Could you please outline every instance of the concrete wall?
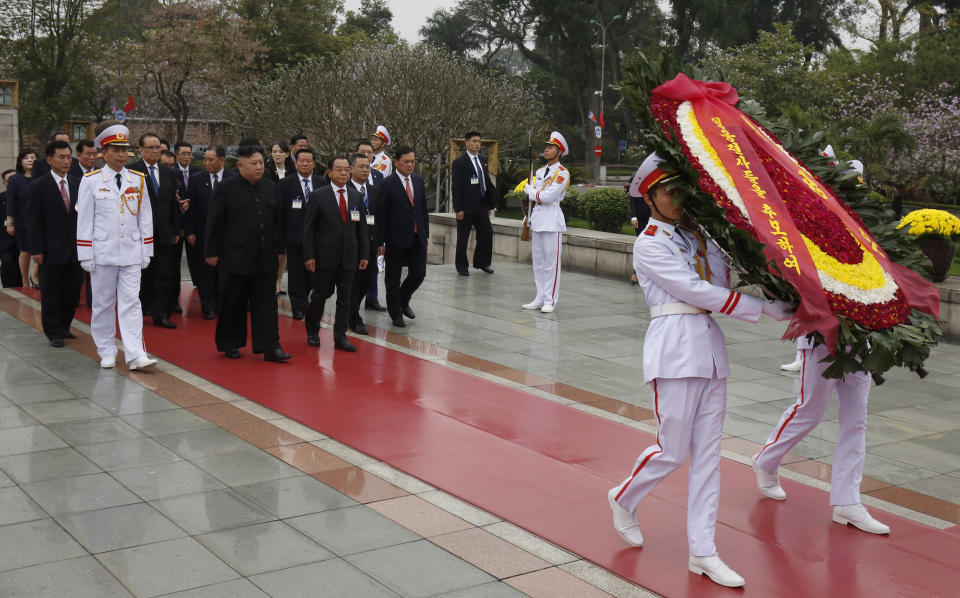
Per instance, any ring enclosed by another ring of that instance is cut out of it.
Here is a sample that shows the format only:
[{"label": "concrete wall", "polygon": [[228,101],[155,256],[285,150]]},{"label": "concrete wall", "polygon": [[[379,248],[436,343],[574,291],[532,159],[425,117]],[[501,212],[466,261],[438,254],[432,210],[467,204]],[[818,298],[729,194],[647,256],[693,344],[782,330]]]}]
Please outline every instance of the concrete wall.
[{"label": "concrete wall", "polygon": [[8,107],[0,107],[0,171],[15,168],[16,157],[19,151],[18,109],[7,106]]}]

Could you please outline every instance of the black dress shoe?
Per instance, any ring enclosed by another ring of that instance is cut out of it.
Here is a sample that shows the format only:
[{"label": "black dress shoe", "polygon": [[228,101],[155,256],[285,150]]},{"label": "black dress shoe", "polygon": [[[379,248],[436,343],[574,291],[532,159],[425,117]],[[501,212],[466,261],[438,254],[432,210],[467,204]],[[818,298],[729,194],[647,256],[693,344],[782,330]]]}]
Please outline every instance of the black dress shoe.
[{"label": "black dress shoe", "polygon": [[320,347],[321,343],[319,336],[319,334],[308,334],[307,341],[308,345],[315,347]]},{"label": "black dress shoe", "polygon": [[50,341],[50,345],[57,348],[62,348],[64,345],[64,341],[61,339],[51,339]]},{"label": "black dress shoe", "polygon": [[365,308],[380,312],[384,312],[388,310],[377,301],[366,301],[365,304]]},{"label": "black dress shoe", "polygon": [[336,349],[348,352],[357,352],[357,347],[351,343],[344,337],[340,338],[334,338],[334,345],[335,349]]},{"label": "black dress shoe", "polygon": [[457,270],[458,275],[463,276],[469,276],[469,272],[464,270]]},{"label": "black dress shoe", "polygon": [[235,349],[230,349],[224,352],[226,357],[232,359],[238,359],[242,356],[238,349],[234,348]]},{"label": "black dress shoe", "polygon": [[406,326],[406,325],[402,317],[403,316],[392,317],[392,322],[393,326],[402,328]]},{"label": "black dress shoe", "polygon": [[160,327],[168,329],[174,329],[178,326],[167,318],[164,318],[159,320],[155,319],[154,321],[154,325]]},{"label": "black dress shoe", "polygon": [[64,333],[63,338],[66,339],[72,340],[77,339],[76,335],[68,331]]},{"label": "black dress shoe", "polygon": [[301,311],[294,311],[292,315],[293,319],[298,321],[302,321],[305,317],[305,313]]},{"label": "black dress shoe", "polygon": [[476,268],[488,274],[493,274],[494,270],[490,267],[488,266]]},{"label": "black dress shoe", "polygon": [[408,304],[407,305],[402,307],[402,312],[404,316],[410,319],[415,319],[415,314]]},{"label": "black dress shoe", "polygon": [[182,308],[178,305],[175,305],[170,308],[170,312],[174,314],[182,314],[183,312]]},{"label": "black dress shoe", "polygon": [[212,312],[204,312],[203,315],[203,319],[206,320],[212,320],[216,317],[215,312],[210,311]]},{"label": "black dress shoe", "polygon": [[264,360],[274,362],[282,362],[290,359],[291,355],[284,352],[279,346],[273,350],[265,352],[264,355]]},{"label": "black dress shoe", "polygon": [[370,334],[368,330],[362,322],[351,326],[350,328],[354,333],[362,335],[368,335]]}]

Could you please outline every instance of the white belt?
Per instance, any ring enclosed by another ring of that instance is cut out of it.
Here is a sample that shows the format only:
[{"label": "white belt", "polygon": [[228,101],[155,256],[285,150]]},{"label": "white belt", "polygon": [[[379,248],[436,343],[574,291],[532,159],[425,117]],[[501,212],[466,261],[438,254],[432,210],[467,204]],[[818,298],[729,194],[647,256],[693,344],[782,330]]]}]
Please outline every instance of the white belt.
[{"label": "white belt", "polygon": [[710,311],[682,302],[677,302],[651,306],[650,309],[650,315],[651,319],[662,316],[681,314],[706,314]]}]

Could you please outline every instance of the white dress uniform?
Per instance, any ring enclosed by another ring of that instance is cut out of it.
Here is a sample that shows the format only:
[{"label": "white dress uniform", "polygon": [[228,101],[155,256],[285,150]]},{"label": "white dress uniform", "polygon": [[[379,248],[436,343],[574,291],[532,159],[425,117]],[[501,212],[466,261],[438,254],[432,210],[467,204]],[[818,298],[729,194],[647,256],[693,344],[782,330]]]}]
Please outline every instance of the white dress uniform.
[{"label": "white dress uniform", "polygon": [[385,177],[389,176],[393,171],[391,158],[383,151],[381,151],[374,156],[373,163],[371,167],[381,172]]},{"label": "white dress uniform", "polygon": [[534,302],[546,306],[555,306],[558,300],[561,265],[562,237],[566,229],[565,218],[560,206],[570,182],[570,174],[564,166],[558,162],[551,166],[546,166],[535,171],[536,181],[529,195],[532,205],[529,220],[531,235],[532,261],[537,294]]},{"label": "white dress uniform", "polygon": [[139,297],[141,270],[145,258],[152,257],[154,251],[152,213],[144,175],[124,168],[118,173],[105,166],[84,176],[79,189],[77,208],[78,215],[77,236],[78,259],[82,262],[94,259],[95,268],[91,274],[93,300],[91,330],[101,358],[115,355],[117,351],[115,344],[116,319],[119,323],[126,359],[129,363],[146,354],[142,334],[143,317]]},{"label": "white dress uniform", "polygon": [[798,349],[801,354],[800,389],[796,402],[786,410],[769,436],[766,444],[757,457],[757,467],[771,474],[776,473],[783,457],[789,451],[821,422],[830,403],[833,393],[837,392],[839,429],[832,464],[830,502],[833,506],[860,504],[860,488],[865,457],[865,435],[867,424],[867,406],[870,387],[870,376],[865,372],[848,373],[841,379],[823,378],[823,372],[830,364],[821,362],[830,353],[824,345],[815,346],[806,336],[798,339]]},{"label": "white dress uniform", "polygon": [[726,379],[730,374],[723,333],[708,312],[717,312],[743,321],[756,322],[763,310],[764,301],[729,289],[729,270],[715,246],[706,243],[691,231],[651,218],[647,227],[635,241],[633,261],[639,284],[651,309],[651,321],[644,340],[643,366],[645,382],[651,385],[654,395],[654,408],[658,423],[657,443],[641,453],[629,475],[615,490],[615,503],[632,513],[656,484],[690,458],[687,527],[690,556],[705,557],[716,554],[715,533],[720,485],[721,440],[726,400]]}]

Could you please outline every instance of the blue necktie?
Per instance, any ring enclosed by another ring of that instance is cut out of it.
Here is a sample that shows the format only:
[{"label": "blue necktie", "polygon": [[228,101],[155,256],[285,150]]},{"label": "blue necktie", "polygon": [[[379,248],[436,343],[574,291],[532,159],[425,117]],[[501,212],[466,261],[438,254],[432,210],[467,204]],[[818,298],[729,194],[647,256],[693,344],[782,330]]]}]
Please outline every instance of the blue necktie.
[{"label": "blue necktie", "polygon": [[365,210],[369,211],[369,203],[366,185],[361,185],[361,189],[363,198],[363,204],[365,208]]},{"label": "blue necktie", "polygon": [[479,162],[478,158],[475,155],[474,160],[480,184],[481,195],[485,195],[485,186],[484,175],[482,167]]},{"label": "blue necktie", "polygon": [[156,177],[155,166],[150,166],[149,168],[150,174],[150,178],[154,193],[155,196],[158,195],[159,186],[158,181]]},{"label": "blue necktie", "polygon": [[302,181],[304,185],[304,194],[305,192],[304,201],[308,201],[309,195],[311,192],[310,184],[310,180],[307,178],[303,178]]}]

